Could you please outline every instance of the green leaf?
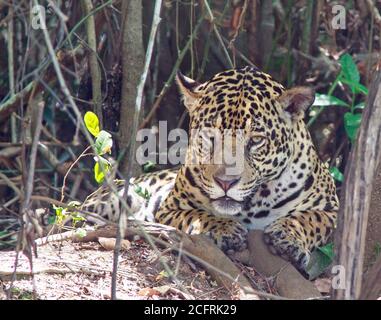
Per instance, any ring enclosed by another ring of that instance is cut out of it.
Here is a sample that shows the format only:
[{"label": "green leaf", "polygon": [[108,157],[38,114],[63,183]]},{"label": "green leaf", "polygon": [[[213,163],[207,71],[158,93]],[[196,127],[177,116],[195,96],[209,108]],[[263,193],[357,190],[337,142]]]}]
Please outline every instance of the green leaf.
[{"label": "green leaf", "polygon": [[345,102],[333,96],[324,94],[316,94],[316,96],[313,106],[330,106],[334,105],[348,107],[349,109],[350,105]]},{"label": "green leaf", "polygon": [[340,81],[343,83],[348,85],[351,89],[353,93],[357,94],[361,94],[368,95],[368,89],[363,85],[362,84],[351,81],[344,78],[340,78]]},{"label": "green leaf", "polygon": [[358,110],[356,109],[360,110],[363,110],[365,107],[365,102],[362,102],[354,106],[354,110]]},{"label": "green leaf", "polygon": [[56,215],[62,214],[63,208],[64,207],[60,207],[53,204],[53,207],[55,211]]},{"label": "green leaf", "polygon": [[359,83],[360,79],[360,75],[357,67],[355,63],[350,55],[346,53],[340,57],[339,62],[341,66],[342,70],[342,76],[347,80],[354,83]]},{"label": "green leaf", "polygon": [[101,131],[100,131],[96,139],[94,147],[98,155],[102,155],[108,152],[109,153],[111,153],[111,150],[113,143],[111,134],[103,130]]},{"label": "green leaf", "polygon": [[136,186],[135,186],[134,190],[137,194],[141,194],[142,192],[142,188],[138,185]]},{"label": "green leaf", "polygon": [[147,189],[141,189],[143,188],[138,185],[135,185],[134,191],[141,197],[145,199],[145,200],[149,200],[151,196],[151,195]]},{"label": "green leaf", "polygon": [[95,137],[97,137],[100,132],[99,121],[99,120],[96,114],[90,111],[87,111],[84,117],[84,121],[87,128],[91,134]]},{"label": "green leaf", "polygon": [[68,204],[69,207],[71,207],[75,208],[81,206],[81,202],[77,201],[70,201]]},{"label": "green leaf", "polygon": [[82,221],[86,221],[86,218],[82,216],[77,212],[73,212],[71,215],[72,221],[72,226],[75,227],[76,227],[77,223]]},{"label": "green leaf", "polygon": [[336,180],[340,182],[343,182],[344,178],[344,176],[337,167],[333,167],[329,170],[330,172],[332,177]]},{"label": "green leaf", "polygon": [[168,272],[164,270],[162,270],[159,274],[160,277],[164,278],[168,278],[169,276]]},{"label": "green leaf", "polygon": [[318,250],[324,254],[332,261],[334,257],[334,250],[333,243],[330,243],[322,247],[318,247]]},{"label": "green leaf", "polygon": [[56,223],[56,216],[52,215],[49,215],[48,220],[48,225],[52,225]]},{"label": "green leaf", "polygon": [[344,125],[347,135],[352,143],[355,141],[357,135],[357,131],[361,123],[361,119],[362,115],[358,113],[357,114],[353,114],[349,112],[348,112],[344,114]]},{"label": "green leaf", "polygon": [[153,162],[149,161],[143,165],[143,171],[146,173],[150,172],[155,168],[155,164]]},{"label": "green leaf", "polygon": [[100,164],[98,163],[100,162],[96,162],[94,168],[94,177],[97,182],[97,183],[101,184],[103,181],[107,172],[109,171],[110,167],[108,164],[104,164],[102,165],[103,169],[103,171]]},{"label": "green leaf", "polygon": [[111,163],[108,160],[101,156],[96,156],[95,159],[96,162],[100,162],[101,163],[105,166],[107,166],[111,167]]},{"label": "green leaf", "polygon": [[55,208],[56,218],[56,223],[57,225],[61,225],[66,218],[68,217],[67,213],[67,209],[62,207],[60,207],[53,205],[54,210]]},{"label": "green leaf", "polygon": [[87,231],[85,229],[81,228],[77,228],[75,232],[75,234],[81,238],[85,237],[87,235]]},{"label": "green leaf", "polygon": [[324,272],[331,264],[333,261],[334,254],[333,249],[333,244],[331,243],[323,247],[318,248],[312,252],[310,261],[308,266],[307,267],[306,271],[309,276],[310,280],[314,279]]}]

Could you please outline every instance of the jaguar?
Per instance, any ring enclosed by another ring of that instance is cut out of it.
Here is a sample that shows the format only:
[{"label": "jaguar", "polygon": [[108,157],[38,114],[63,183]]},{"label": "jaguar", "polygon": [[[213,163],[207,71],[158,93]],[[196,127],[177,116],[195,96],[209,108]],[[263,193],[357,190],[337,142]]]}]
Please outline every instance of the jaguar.
[{"label": "jaguar", "polygon": [[[320,160],[304,121],[306,111],[314,102],[315,94],[312,88],[303,86],[286,89],[269,75],[253,66],[220,72],[204,83],[199,83],[178,72],[176,79],[183,102],[189,114],[189,143],[184,162],[179,169],[162,170],[132,178],[126,201],[135,218],[172,226],[189,234],[206,234],[224,251],[241,250],[245,247],[247,232],[251,229],[264,230],[264,239],[272,252],[289,260],[301,270],[305,270],[310,260],[311,252],[326,243],[334,230],[339,203],[334,182],[326,164]],[[84,202],[83,208],[94,211],[115,220],[121,212],[118,196],[109,192],[106,187],[101,187]],[[123,194],[124,181],[118,181],[119,195]],[[137,190],[137,185],[139,190],[146,190],[150,197],[143,197]],[[215,162],[214,155],[222,155],[219,159]]]}]

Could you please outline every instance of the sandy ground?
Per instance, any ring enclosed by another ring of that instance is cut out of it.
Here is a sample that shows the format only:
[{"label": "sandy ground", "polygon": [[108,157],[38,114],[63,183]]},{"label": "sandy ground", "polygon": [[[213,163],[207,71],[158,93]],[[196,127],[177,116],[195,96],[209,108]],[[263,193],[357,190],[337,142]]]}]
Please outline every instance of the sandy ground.
[{"label": "sandy ground", "polygon": [[[17,265],[17,278],[14,282],[12,290],[13,299],[40,299],[44,300],[77,299],[105,300],[110,299],[113,251],[106,250],[98,243],[72,243],[70,240],[38,247],[38,258],[33,259],[34,280],[31,278],[29,260],[20,253]],[[174,273],[176,277],[176,282],[168,275],[159,259],[159,255],[142,240],[132,241],[129,248],[121,252],[119,260],[119,268],[117,280],[117,299],[148,299],[152,300],[165,299],[203,299],[207,300],[226,299],[235,299],[234,293],[218,286],[205,272],[200,265],[193,262],[188,258],[184,259],[169,251],[161,250],[162,257]],[[14,268],[16,252],[12,251],[2,251],[0,255],[0,299],[6,299],[4,289],[9,288],[11,275]],[[276,294],[271,284],[271,279],[262,278],[251,268],[241,266],[242,270],[257,289],[269,293]],[[33,295],[33,285],[35,289],[35,295]]]}]

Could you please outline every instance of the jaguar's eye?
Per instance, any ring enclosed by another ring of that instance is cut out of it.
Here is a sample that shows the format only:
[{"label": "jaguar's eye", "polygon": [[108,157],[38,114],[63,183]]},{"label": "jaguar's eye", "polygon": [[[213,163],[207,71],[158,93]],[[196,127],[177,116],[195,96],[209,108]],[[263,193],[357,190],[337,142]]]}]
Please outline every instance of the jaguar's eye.
[{"label": "jaguar's eye", "polygon": [[266,138],[263,136],[259,136],[259,135],[257,136],[252,136],[249,141],[247,146],[250,151],[253,150],[257,149],[264,145]]}]

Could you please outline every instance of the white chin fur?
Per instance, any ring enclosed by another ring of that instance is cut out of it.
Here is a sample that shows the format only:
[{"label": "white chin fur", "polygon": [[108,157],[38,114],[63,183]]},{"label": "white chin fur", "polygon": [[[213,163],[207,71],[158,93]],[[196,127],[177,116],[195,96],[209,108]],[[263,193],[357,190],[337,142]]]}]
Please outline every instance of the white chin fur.
[{"label": "white chin fur", "polygon": [[227,215],[229,216],[234,215],[238,213],[242,210],[242,207],[240,203],[232,201],[221,200],[217,200],[212,202],[212,205],[216,212],[216,214],[223,215]]}]

